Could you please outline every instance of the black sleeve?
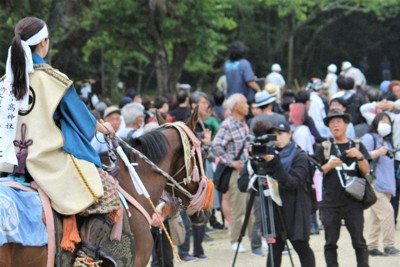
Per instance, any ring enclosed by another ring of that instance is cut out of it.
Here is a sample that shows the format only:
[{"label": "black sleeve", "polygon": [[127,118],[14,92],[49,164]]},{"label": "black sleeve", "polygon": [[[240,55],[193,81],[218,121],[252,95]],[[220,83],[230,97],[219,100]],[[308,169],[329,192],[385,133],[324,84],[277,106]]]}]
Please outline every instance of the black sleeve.
[{"label": "black sleeve", "polygon": [[372,160],[371,159],[370,155],[368,151],[362,142],[360,142],[359,145],[359,149],[361,153],[362,153],[364,158],[368,160]]},{"label": "black sleeve", "polygon": [[321,143],[327,139],[321,136],[318,131],[312,118],[312,117],[307,116],[306,118],[305,125],[309,128],[311,133],[314,137],[316,141],[316,143]]},{"label": "black sleeve", "polygon": [[314,157],[318,162],[321,166],[325,164],[327,161],[324,156],[324,149],[322,145],[318,146],[317,145],[314,155]]}]

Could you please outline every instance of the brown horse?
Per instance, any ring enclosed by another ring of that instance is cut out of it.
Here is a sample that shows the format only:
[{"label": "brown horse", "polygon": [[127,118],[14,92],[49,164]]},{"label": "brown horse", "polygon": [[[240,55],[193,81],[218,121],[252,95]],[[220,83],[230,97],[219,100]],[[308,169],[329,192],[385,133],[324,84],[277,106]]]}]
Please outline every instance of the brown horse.
[{"label": "brown horse", "polygon": [[[164,189],[181,198],[184,208],[188,207],[193,197],[199,188],[199,182],[183,182],[187,177],[186,169],[191,168],[185,160],[183,142],[179,133],[174,127],[161,127],[133,140],[130,144],[147,157],[147,161],[131,151],[129,156],[138,164],[136,170],[151,198],[152,203],[157,204]],[[130,210],[132,215],[129,219],[130,228],[134,237],[134,258],[129,262],[134,262],[134,267],[146,266],[149,261],[153,245],[153,240],[148,222],[143,215],[137,209],[130,205]],[[47,246],[41,247],[24,247],[19,244],[6,244],[0,248],[0,267],[11,266],[46,266],[47,260]],[[142,205],[147,212],[151,215],[153,212],[150,202],[143,195],[139,195],[134,187],[128,170],[124,165],[123,161],[118,159],[118,165],[120,169],[119,185]],[[210,214],[209,211],[199,211],[189,216],[193,223],[203,223],[207,221]],[[197,109],[186,124],[191,129],[193,129],[197,121]],[[174,179],[176,183],[184,187],[183,191],[178,189],[174,186],[167,186],[167,177]],[[191,162],[200,166],[197,158],[195,157],[196,162]],[[166,123],[159,118],[160,125]],[[149,160],[154,164],[149,164]],[[168,175],[162,174],[163,171]]]}]

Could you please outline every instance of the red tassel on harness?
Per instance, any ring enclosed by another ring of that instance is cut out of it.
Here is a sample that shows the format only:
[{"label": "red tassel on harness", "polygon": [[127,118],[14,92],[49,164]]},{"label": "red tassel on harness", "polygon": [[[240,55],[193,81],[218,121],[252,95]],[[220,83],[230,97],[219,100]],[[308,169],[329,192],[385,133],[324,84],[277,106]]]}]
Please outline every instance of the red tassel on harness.
[{"label": "red tassel on harness", "polygon": [[27,127],[25,123],[24,122],[21,126],[21,139],[20,141],[14,140],[14,145],[20,148],[20,150],[17,154],[16,156],[18,161],[18,165],[14,167],[13,171],[13,175],[25,175],[25,171],[27,155],[28,155],[28,149],[27,151],[28,146],[32,145],[33,141],[31,139],[27,140],[25,140],[25,136]]}]

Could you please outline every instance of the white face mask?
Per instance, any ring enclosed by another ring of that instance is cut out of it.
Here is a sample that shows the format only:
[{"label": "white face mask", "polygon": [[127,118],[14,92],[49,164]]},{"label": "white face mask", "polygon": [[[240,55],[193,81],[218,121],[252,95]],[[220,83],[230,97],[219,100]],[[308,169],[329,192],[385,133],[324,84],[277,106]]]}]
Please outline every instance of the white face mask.
[{"label": "white face mask", "polygon": [[391,125],[390,125],[386,123],[380,123],[379,122],[377,131],[380,136],[384,137],[390,134],[391,132]]}]

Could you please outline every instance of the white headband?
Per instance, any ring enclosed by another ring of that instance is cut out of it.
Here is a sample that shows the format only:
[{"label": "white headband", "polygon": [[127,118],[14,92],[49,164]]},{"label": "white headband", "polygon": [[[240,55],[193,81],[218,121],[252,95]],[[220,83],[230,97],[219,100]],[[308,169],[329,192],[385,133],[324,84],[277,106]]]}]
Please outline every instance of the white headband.
[{"label": "white headband", "polygon": [[[22,40],[21,41],[22,46],[25,54],[26,76],[26,80],[27,90],[25,95],[20,101],[20,110],[27,110],[29,103],[29,73],[34,72],[33,66],[33,62],[31,50],[29,46],[33,46],[38,44],[44,39],[48,37],[48,31],[46,23],[39,32],[32,36],[26,41]],[[8,51],[8,55],[6,65],[6,73],[5,84],[12,85],[14,81],[14,77],[11,66],[11,46]]]}]

